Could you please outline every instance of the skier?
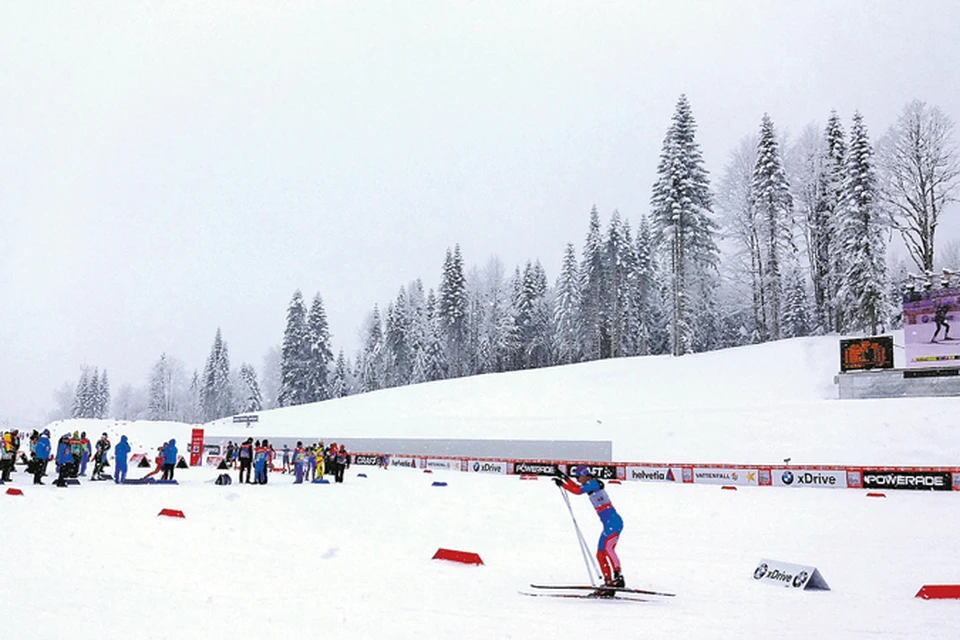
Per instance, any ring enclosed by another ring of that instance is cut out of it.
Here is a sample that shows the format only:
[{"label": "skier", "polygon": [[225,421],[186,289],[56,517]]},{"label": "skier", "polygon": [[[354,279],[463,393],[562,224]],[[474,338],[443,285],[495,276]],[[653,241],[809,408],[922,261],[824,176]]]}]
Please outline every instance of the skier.
[{"label": "skier", "polygon": [[61,436],[58,445],[56,456],[56,461],[58,473],[58,477],[54,484],[59,487],[67,487],[67,478],[72,474],[74,458],[72,452],[72,439],[69,433]]},{"label": "skier", "polygon": [[94,469],[91,478],[93,480],[103,480],[102,472],[107,463],[107,453],[111,447],[107,434],[104,432],[96,444],[96,452],[94,456]]},{"label": "skier", "polygon": [[304,455],[305,457],[304,449],[302,445],[302,441],[298,441],[293,455],[295,478],[295,484],[299,484],[303,483],[304,477]]},{"label": "skier", "polygon": [[289,446],[284,443],[282,451],[282,469],[284,473],[289,473],[291,470],[291,452]]},{"label": "skier", "polygon": [[254,484],[264,484],[267,449],[259,440],[256,440],[254,447]]},{"label": "skier", "polygon": [[123,435],[115,450],[115,469],[114,482],[118,484],[126,480],[127,468],[127,456],[129,455],[131,448],[128,442],[127,436]]},{"label": "skier", "polygon": [[936,307],[934,317],[934,321],[936,324],[936,328],[930,342],[935,343],[940,331],[941,327],[944,328],[943,340],[953,340],[949,336],[950,325],[946,321],[950,306],[947,304]]},{"label": "skier", "polygon": [[161,477],[162,480],[174,480],[174,471],[178,458],[178,452],[175,439],[171,439],[166,445],[163,450],[163,473]]},{"label": "skier", "polygon": [[5,432],[2,436],[2,443],[0,443],[0,472],[0,482],[10,482],[10,474],[14,467],[15,461],[15,455],[12,440],[13,436],[11,432]]},{"label": "skier", "polygon": [[80,443],[80,459],[79,476],[86,476],[86,469],[92,453],[92,450],[90,442],[84,431],[80,435],[79,445]]},{"label": "skier", "polygon": [[622,574],[620,561],[615,551],[619,536],[623,528],[623,521],[614,508],[601,480],[594,478],[587,465],[576,465],[570,472],[577,482],[564,474],[558,466],[557,476],[554,480],[558,487],[576,495],[587,494],[599,517],[603,527],[599,540],[596,556],[605,581],[603,586],[591,594],[600,597],[614,597],[616,588],[625,588],[625,581]]},{"label": "skier", "polygon": [[51,452],[51,444],[49,438],[49,430],[45,429],[38,437],[36,441],[34,468],[34,484],[43,485],[42,478],[45,475]]},{"label": "skier", "polygon": [[[251,484],[251,465],[253,457],[253,438],[249,438],[241,444],[239,448],[238,458],[239,462],[239,475],[238,482]],[[246,474],[246,480],[243,479]]]}]

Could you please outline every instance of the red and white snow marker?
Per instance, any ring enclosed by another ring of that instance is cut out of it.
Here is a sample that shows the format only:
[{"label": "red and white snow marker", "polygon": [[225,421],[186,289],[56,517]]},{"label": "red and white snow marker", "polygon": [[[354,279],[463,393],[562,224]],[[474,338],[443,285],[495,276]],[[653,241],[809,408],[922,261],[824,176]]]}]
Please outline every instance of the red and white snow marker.
[{"label": "red and white snow marker", "polygon": [[439,548],[432,559],[444,560],[466,564],[482,565],[484,564],[479,555],[475,553],[448,549],[443,548]]}]

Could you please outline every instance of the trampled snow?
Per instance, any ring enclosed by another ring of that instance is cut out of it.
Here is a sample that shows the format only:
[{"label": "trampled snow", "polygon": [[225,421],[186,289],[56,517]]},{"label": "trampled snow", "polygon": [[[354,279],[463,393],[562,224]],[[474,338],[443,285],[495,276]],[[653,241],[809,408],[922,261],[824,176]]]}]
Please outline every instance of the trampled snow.
[{"label": "trampled snow", "polygon": [[[960,601],[926,601],[913,597],[923,584],[960,583],[960,492],[886,491],[886,498],[869,498],[864,490],[793,489],[629,482],[607,488],[626,525],[618,547],[628,585],[677,593],[677,597],[644,603],[529,598],[517,593],[531,582],[583,583],[589,580],[570,515],[557,487],[545,479],[353,466],[342,485],[293,485],[289,477],[275,473],[267,486],[213,485],[214,468],[176,470],[180,486],[127,486],[85,482],[77,488],[34,487],[23,472],[13,475],[24,496],[0,495],[0,534],[13,555],[0,582],[0,601],[7,603],[3,636],[42,638],[216,638],[250,634],[274,637],[306,634],[386,638],[809,638],[957,638],[960,628]],[[612,440],[615,461],[775,464],[790,456],[794,464],[958,465],[960,451],[956,423],[960,402],[955,398],[837,401],[837,338],[808,338],[681,358],[637,358],[440,382],[263,413],[257,426],[206,424],[207,434],[305,437],[420,437]],[[72,421],[51,426],[55,436],[68,428],[128,435],[138,453],[175,436],[185,453],[190,425]],[[751,575],[761,557],[817,567],[832,590],[801,592],[757,583]],[[585,498],[571,496],[574,517],[592,548],[600,525]],[[439,547],[478,553],[485,565],[475,567],[430,559]],[[162,508],[181,509],[186,519],[157,517]]]}]

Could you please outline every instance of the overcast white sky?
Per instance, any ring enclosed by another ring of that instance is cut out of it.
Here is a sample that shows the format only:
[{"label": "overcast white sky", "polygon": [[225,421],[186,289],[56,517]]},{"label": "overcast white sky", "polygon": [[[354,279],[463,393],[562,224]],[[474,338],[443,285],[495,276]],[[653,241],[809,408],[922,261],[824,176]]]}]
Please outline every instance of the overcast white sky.
[{"label": "overcast white sky", "polygon": [[956,2],[871,0],[595,2],[387,2],[256,3],[230,2],[19,2],[0,5],[0,423],[38,417],[53,405],[53,389],[76,381],[83,363],[108,369],[114,392],[124,383],[145,384],[151,367],[163,351],[201,369],[219,325],[229,345],[233,366],[249,361],[260,371],[265,352],[282,339],[286,307],[295,289],[323,295],[336,349],[356,350],[358,327],[375,302],[383,306],[414,277],[435,288],[446,249],[460,242],[467,265],[481,265],[496,254],[508,268],[539,258],[553,281],[568,240],[580,249],[594,202],[606,222],[614,207],[634,223],[646,211],[663,135],[680,92],[688,93],[708,168],[718,177],[731,150],[769,112],[779,129],[794,133],[838,109],[848,129],[852,110],[861,109],[873,139],[880,137],[906,102],[919,97],[960,121],[960,6]]}]

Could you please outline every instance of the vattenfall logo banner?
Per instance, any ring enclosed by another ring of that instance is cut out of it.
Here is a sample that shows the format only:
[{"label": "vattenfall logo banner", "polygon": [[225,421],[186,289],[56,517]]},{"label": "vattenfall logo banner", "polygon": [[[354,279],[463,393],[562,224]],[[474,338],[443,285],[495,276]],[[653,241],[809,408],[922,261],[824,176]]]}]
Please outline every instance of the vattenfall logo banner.
[{"label": "vattenfall logo banner", "polygon": [[754,469],[734,469],[712,468],[695,468],[694,475],[694,483],[719,484],[758,485],[758,470]]}]

